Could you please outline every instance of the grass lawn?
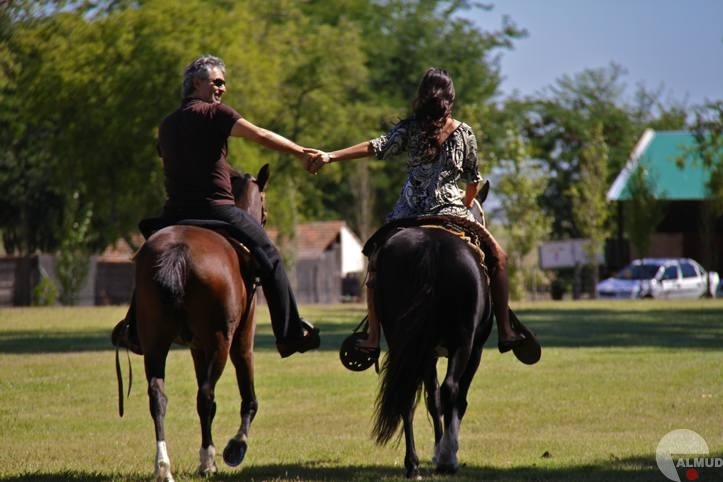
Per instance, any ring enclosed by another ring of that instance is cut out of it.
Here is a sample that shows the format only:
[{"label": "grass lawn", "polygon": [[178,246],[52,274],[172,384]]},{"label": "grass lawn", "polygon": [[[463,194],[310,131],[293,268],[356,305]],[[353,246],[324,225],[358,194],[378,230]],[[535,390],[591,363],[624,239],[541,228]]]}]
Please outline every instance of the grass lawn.
[{"label": "grass lawn", "polygon": [[[712,457],[723,457],[723,300],[643,301],[622,302],[540,302],[514,305],[522,321],[537,333],[544,347],[541,363],[530,367],[517,362],[511,354],[499,355],[494,331],[472,387],[460,437],[460,472],[452,477],[434,476],[431,464],[432,430],[422,406],[417,412],[416,436],[424,477],[431,480],[564,481],[667,480],[656,467],[655,450],[662,437],[673,429],[693,429],[706,440]],[[134,383],[124,419],[118,418],[114,358],[109,340],[110,330],[126,310],[121,307],[96,308],[0,308],[0,481],[110,480],[131,481],[151,479],[155,445],[140,357],[132,355]],[[211,480],[395,480],[403,478],[404,444],[376,447],[368,435],[378,378],[373,372],[351,373],[338,362],[337,348],[363,315],[362,305],[302,306],[302,312],[322,329],[322,349],[282,360],[276,354],[266,309],[259,310],[256,357],[256,391],[261,406],[251,429],[249,451],[241,468],[230,469],[219,459],[219,473]],[[190,354],[180,347],[170,353],[166,380],[169,403],[165,429],[173,471],[178,481],[194,480],[201,434],[195,408],[196,391]],[[230,362],[217,388],[218,412],[213,426],[218,453],[238,428],[240,402]],[[700,469],[700,482],[723,479],[722,470]]]}]

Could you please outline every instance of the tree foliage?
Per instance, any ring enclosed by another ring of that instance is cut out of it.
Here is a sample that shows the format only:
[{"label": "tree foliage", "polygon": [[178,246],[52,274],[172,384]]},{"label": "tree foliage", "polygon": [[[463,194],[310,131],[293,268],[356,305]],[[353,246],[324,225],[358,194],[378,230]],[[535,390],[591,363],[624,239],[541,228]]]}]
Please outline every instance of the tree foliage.
[{"label": "tree foliage", "polygon": [[709,175],[706,185],[706,198],[702,206],[699,224],[703,242],[703,263],[709,270],[717,266],[720,255],[720,247],[716,245],[715,236],[716,224],[721,222],[723,215],[723,101],[709,101],[695,110],[695,121],[691,128],[695,142],[689,152],[684,152],[677,162],[684,163],[687,158],[691,157],[698,160],[707,171]]},{"label": "tree foliage", "polygon": [[583,237],[581,229],[576,220],[572,198],[573,188],[582,178],[582,154],[591,132],[599,128],[607,148],[607,165],[605,181],[609,186],[628,159],[630,151],[647,126],[665,130],[685,128],[685,108],[679,104],[666,105],[660,101],[661,91],[648,91],[642,86],[636,91],[631,102],[626,98],[625,69],[615,63],[604,68],[586,69],[574,75],[564,75],[542,93],[540,97],[510,103],[510,110],[523,116],[526,121],[526,134],[531,144],[532,156],[542,160],[546,165],[550,175],[549,182],[541,199],[541,206],[553,218],[552,237],[559,239]]},{"label": "tree foliage", "polygon": [[626,234],[638,256],[643,257],[647,255],[650,244],[650,237],[664,217],[664,203],[655,197],[655,173],[647,170],[643,166],[639,166],[630,176],[630,200],[625,203],[624,214]]},{"label": "tree foliage", "polygon": [[[494,51],[508,46],[521,33],[508,23],[496,32],[481,32],[460,14],[473,7],[473,2],[441,0],[375,2],[347,0],[329,9],[329,2],[189,0],[19,1],[0,13],[0,102],[5,107],[0,115],[0,199],[0,227],[8,251],[56,250],[61,244],[60,227],[73,217],[71,205],[78,204],[81,210],[93,204],[87,247],[94,252],[135,231],[137,220],[158,213],[163,201],[162,173],[155,146],[156,126],[180,101],[181,71],[197,55],[210,52],[223,58],[227,64],[228,90],[226,101],[254,123],[272,129],[304,145],[333,149],[376,136],[406,113],[421,72],[430,65],[442,65],[454,73],[462,101],[483,102],[494,94],[500,79]],[[274,167],[274,180],[270,185],[271,223],[292,234],[296,220],[341,216],[369,230],[391,206],[404,173],[403,166],[370,160],[362,176],[369,182],[359,183],[359,166],[335,166],[316,178],[307,177],[296,161],[243,140],[230,141],[230,163],[250,172],[269,160]]]},{"label": "tree foliage", "polygon": [[[535,98],[499,100],[500,55],[527,33],[506,18],[496,30],[482,30],[465,17],[470,11],[491,9],[470,0],[345,0],[306,2],[287,0],[94,0],[16,0],[0,11],[0,195],[0,229],[7,252],[58,251],[69,239],[64,227],[87,220],[88,230],[82,241],[88,253],[97,252],[122,237],[129,239],[141,217],[158,214],[163,202],[162,169],[155,147],[157,124],[179,104],[182,69],[195,56],[210,52],[226,61],[228,89],[226,102],[255,124],[274,130],[301,144],[331,150],[376,137],[408,113],[420,76],[430,65],[446,68],[454,76],[457,93],[455,116],[471,125],[477,134],[485,176],[494,165],[505,168],[523,192],[496,186],[514,219],[536,214],[540,223],[530,237],[538,240],[549,219],[552,238],[581,237],[588,218],[575,216],[577,185],[588,178],[590,133],[598,131],[607,148],[607,171],[597,179],[609,184],[628,158],[628,153],[645,127],[660,129],[684,128],[688,113],[684,105],[667,106],[660,101],[661,92],[639,88],[631,104],[625,99],[624,69],[616,64],[564,76]],[[344,218],[365,237],[380,224],[396,199],[406,171],[404,162],[370,160],[332,164],[317,177],[309,177],[291,156],[274,153],[246,140],[230,140],[230,163],[253,174],[264,162],[272,163],[273,177],[269,187],[270,223],[292,240],[295,224],[306,219]],[[520,253],[526,252],[529,242],[519,238]],[[513,146],[524,146],[524,155]]]},{"label": "tree foliage", "polygon": [[508,255],[508,275],[510,283],[510,294],[512,298],[519,299],[523,297],[526,288],[537,274],[537,268],[525,260],[548,235],[550,224],[550,218],[539,210],[538,199],[542,193],[547,182],[546,176],[540,165],[530,158],[528,147],[524,139],[517,130],[508,124],[507,136],[502,140],[500,166],[503,173],[494,189],[500,200],[502,215],[500,217],[507,241],[505,249]]},{"label": "tree foliage", "polygon": [[580,166],[579,180],[570,186],[569,194],[571,199],[572,209],[575,222],[583,238],[590,240],[586,245],[586,255],[592,276],[591,295],[595,297],[594,288],[597,284],[598,253],[603,251],[604,242],[608,234],[607,224],[608,212],[606,197],[608,186],[608,149],[601,124],[594,124],[580,150],[579,162]]}]

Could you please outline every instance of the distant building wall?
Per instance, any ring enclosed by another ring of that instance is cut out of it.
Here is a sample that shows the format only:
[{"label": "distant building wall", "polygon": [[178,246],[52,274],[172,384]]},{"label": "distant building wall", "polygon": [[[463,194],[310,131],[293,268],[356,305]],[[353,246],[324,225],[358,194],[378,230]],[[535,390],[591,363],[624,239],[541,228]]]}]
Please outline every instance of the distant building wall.
[{"label": "distant building wall", "polygon": [[[55,257],[48,254],[41,254],[28,257],[6,257],[0,258],[0,306],[30,306],[33,301],[33,291],[43,277],[50,278],[60,291],[60,287],[55,268]],[[86,278],[77,295],[76,304],[82,306],[87,306],[101,304],[125,304],[129,302],[133,286],[134,266],[132,262],[106,262],[101,260],[96,256],[92,256],[88,262],[88,272]]]},{"label": "distant building wall", "polygon": [[121,305],[129,303],[133,291],[135,267],[134,263],[130,262],[112,262],[100,261],[97,263],[95,289],[94,296],[96,305]]},{"label": "distant building wall", "polygon": [[302,259],[297,261],[295,272],[296,276],[296,289],[295,293],[298,303],[339,303],[342,298],[342,288],[341,284],[342,278],[340,269],[341,259],[341,247],[336,243],[333,248],[326,251],[317,259]]},{"label": "distant building wall", "polygon": [[[683,257],[683,233],[655,233],[651,235],[649,248],[646,257]],[[631,254],[634,259],[644,257],[640,252],[639,254],[631,244]]]},{"label": "distant building wall", "polygon": [[33,288],[37,283],[39,279],[38,270],[38,256],[23,257],[9,256],[0,258],[0,305],[5,306],[26,306],[31,304]]},{"label": "distant building wall", "polygon": [[365,258],[362,252],[363,246],[357,237],[346,227],[340,230],[341,258],[341,267],[340,271],[342,276],[352,273],[360,273],[365,271]]}]

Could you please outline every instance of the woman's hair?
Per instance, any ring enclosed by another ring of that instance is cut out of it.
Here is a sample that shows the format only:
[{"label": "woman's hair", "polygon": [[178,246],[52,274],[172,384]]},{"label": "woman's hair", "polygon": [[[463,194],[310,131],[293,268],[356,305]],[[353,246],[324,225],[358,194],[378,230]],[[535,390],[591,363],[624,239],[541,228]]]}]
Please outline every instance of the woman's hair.
[{"label": "woman's hair", "polygon": [[185,68],[183,81],[182,94],[184,98],[189,96],[194,92],[193,79],[208,79],[210,72],[213,68],[217,68],[225,74],[225,64],[220,58],[210,55],[205,55],[195,59]]},{"label": "woman's hair", "polygon": [[444,125],[447,118],[451,114],[455,98],[455,90],[451,76],[446,70],[437,68],[429,68],[423,76],[418,88],[417,95],[412,104],[413,117],[418,123],[427,144],[424,148],[424,157],[431,161],[435,160],[441,147],[438,137]]}]

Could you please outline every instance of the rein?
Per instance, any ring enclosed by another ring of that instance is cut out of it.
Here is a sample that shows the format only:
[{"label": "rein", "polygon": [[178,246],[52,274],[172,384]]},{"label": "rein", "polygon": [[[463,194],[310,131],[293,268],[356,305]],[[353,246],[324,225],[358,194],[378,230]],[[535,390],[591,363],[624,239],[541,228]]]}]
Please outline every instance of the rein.
[{"label": "rein", "polygon": [[242,321],[241,319],[237,329],[248,321],[250,317],[250,309],[256,297],[256,292],[257,288],[260,284],[258,278],[254,277],[250,284],[251,296],[248,297],[247,303],[245,309],[245,315]]},{"label": "rein", "polygon": [[[119,358],[119,350],[116,346],[115,361],[115,366],[117,379],[118,389],[119,411],[119,416],[122,418],[124,414],[124,407],[123,386],[122,375]],[[129,351],[126,347],[126,354],[128,359],[129,377],[129,382],[127,396],[128,398],[130,395],[132,384],[132,368]]]}]

